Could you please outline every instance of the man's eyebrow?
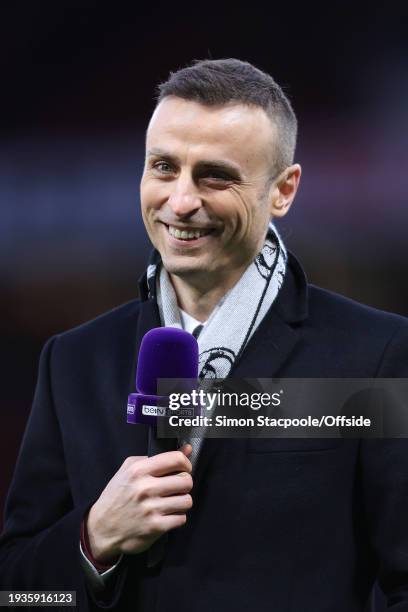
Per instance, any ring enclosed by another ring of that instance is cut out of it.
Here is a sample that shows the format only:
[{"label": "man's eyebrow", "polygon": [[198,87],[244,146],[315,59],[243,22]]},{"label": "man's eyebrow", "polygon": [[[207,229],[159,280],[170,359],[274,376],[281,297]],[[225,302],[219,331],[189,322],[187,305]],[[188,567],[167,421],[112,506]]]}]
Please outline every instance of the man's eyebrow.
[{"label": "man's eyebrow", "polygon": [[[204,159],[198,161],[195,165],[196,168],[201,169],[213,169],[230,174],[235,178],[241,179],[242,175],[240,168],[233,163],[217,159]],[[163,157],[164,159],[171,160],[177,163],[179,162],[178,157],[160,148],[153,148],[146,151],[147,156]]]},{"label": "man's eyebrow", "polygon": [[168,159],[172,159],[177,160],[178,158],[172,154],[162,149],[158,148],[152,148],[146,151],[146,156],[153,156],[162,157]]}]

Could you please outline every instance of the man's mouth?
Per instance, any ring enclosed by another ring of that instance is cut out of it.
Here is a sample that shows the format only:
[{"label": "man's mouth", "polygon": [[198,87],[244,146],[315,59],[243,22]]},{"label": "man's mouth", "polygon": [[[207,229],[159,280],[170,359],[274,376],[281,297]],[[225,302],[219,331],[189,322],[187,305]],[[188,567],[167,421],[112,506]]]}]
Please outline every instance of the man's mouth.
[{"label": "man's mouth", "polygon": [[173,237],[177,239],[186,241],[195,240],[208,235],[213,232],[213,228],[184,228],[182,229],[171,225],[167,225],[168,233]]}]

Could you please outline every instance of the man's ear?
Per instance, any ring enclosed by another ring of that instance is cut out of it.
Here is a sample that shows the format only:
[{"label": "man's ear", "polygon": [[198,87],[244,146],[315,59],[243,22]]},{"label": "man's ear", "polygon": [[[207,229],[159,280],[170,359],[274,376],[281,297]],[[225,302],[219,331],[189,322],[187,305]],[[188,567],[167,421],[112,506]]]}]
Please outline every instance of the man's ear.
[{"label": "man's ear", "polygon": [[288,212],[296,194],[299,185],[301,174],[301,166],[298,164],[293,164],[284,170],[273,183],[271,194],[271,215],[274,217],[283,217]]}]

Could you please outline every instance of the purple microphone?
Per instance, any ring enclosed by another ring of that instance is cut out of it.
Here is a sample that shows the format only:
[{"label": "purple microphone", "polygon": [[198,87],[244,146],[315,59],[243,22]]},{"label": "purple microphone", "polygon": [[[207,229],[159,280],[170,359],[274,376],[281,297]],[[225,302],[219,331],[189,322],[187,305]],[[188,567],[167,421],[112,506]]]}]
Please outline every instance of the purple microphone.
[{"label": "purple microphone", "polygon": [[157,417],[168,415],[166,398],[157,396],[157,385],[159,379],[198,379],[198,344],[196,338],[191,334],[181,329],[168,327],[159,327],[148,331],[143,337],[139,353],[136,378],[136,387],[137,393],[133,393],[128,396],[127,415],[127,422],[131,424],[143,424],[155,426],[157,422]]}]

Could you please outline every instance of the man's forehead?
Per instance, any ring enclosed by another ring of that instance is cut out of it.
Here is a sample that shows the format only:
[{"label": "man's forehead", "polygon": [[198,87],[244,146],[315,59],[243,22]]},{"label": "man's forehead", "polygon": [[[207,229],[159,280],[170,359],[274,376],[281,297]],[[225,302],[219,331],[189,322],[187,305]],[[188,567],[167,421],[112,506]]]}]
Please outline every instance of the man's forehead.
[{"label": "man's forehead", "polygon": [[171,96],[166,98],[156,107],[148,127],[146,142],[147,151],[158,149],[167,150],[179,146],[199,147],[213,146],[220,154],[224,152],[235,157],[241,157],[245,153],[264,156],[266,147],[269,152],[271,148],[271,140],[275,143],[275,129],[269,118],[261,108],[237,103],[219,106],[209,106],[193,101]]}]

